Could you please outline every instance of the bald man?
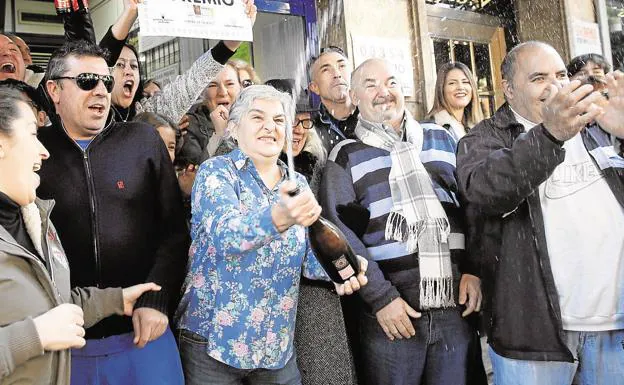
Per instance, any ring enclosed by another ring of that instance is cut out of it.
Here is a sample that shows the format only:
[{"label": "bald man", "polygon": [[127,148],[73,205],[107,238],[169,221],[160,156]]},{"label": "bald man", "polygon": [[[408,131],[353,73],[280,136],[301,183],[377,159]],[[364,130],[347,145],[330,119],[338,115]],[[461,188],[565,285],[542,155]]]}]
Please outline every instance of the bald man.
[{"label": "bald man", "polygon": [[0,34],[0,80],[4,80],[9,78],[17,80],[24,81],[25,73],[25,64],[19,47],[6,35]]},{"label": "bald man", "polygon": [[[372,59],[364,62],[352,73],[350,98],[360,111],[355,131],[356,140],[344,140],[336,145],[329,156],[320,192],[324,215],[343,231],[354,250],[369,260],[368,286],[360,291],[362,302],[360,324],[363,382],[371,384],[465,384],[470,330],[462,315],[459,304],[466,304],[464,316],[479,310],[481,298],[480,284],[465,255],[455,176],[455,141],[444,128],[436,126],[424,130],[405,108],[405,101],[397,75],[389,63],[380,59]],[[337,211],[337,205],[361,204],[370,211],[370,221],[359,234],[344,223]]]},{"label": "bald man", "polygon": [[457,156],[457,172],[462,193],[468,203],[467,218],[470,225],[470,251],[483,259],[485,296],[491,299],[486,319],[495,383],[501,385],[520,385],[621,384],[624,377],[624,234],[624,160],[614,152],[609,133],[621,133],[624,125],[624,73],[608,74],[610,100],[605,106],[596,106],[603,96],[591,86],[569,80],[565,64],[555,49],[542,42],[528,42],[511,49],[502,63],[503,88],[507,102],[492,117],[481,122],[460,141]]}]

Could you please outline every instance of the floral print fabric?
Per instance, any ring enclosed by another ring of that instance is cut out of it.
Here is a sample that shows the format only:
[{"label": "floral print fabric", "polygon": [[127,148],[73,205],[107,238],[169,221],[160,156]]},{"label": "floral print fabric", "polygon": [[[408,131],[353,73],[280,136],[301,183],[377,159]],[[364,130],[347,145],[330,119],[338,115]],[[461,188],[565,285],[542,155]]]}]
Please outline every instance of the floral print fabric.
[{"label": "floral print fabric", "polygon": [[[305,262],[305,276],[312,279],[328,279],[308,246],[306,228],[298,225],[293,226],[283,233],[279,233],[272,222],[271,206],[279,201],[279,186],[286,181],[285,177],[271,190],[264,185],[252,161],[237,148],[229,154],[209,159],[200,166],[192,192],[192,242],[189,253],[189,266],[183,289],[183,297],[177,312],[178,326],[202,336],[206,339],[206,351],[212,357],[233,367],[244,369],[262,368],[273,369],[283,368],[293,353],[293,341],[300,275]],[[307,186],[305,178],[297,173],[297,184]],[[279,160],[284,176],[286,171],[283,163]]]}]

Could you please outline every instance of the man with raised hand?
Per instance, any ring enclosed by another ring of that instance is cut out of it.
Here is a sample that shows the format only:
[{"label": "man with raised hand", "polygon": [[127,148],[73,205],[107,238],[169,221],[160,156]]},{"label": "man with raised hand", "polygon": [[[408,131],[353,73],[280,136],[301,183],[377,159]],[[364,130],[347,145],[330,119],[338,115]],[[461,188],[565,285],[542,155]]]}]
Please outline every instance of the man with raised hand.
[{"label": "man with raised hand", "polygon": [[624,135],[624,73],[608,74],[609,101],[598,107],[603,95],[577,80],[569,81],[565,64],[555,49],[545,43],[532,41],[518,45],[508,53],[502,64],[503,88],[507,102],[495,114],[472,129],[458,144],[457,170],[461,191],[468,205],[471,253],[481,257],[488,304],[486,322],[495,383],[500,385],[575,384],[619,385],[624,375],[624,233],[618,230],[624,227],[624,160],[615,153],[609,134]]}]

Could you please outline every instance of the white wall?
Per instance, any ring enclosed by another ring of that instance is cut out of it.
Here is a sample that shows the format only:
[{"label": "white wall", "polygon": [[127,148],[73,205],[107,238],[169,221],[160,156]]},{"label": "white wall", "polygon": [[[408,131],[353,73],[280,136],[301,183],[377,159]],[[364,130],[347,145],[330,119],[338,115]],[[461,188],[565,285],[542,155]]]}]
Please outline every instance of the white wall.
[{"label": "white wall", "polygon": [[109,28],[123,11],[123,0],[91,0],[89,3],[91,11],[91,15],[93,20],[96,37],[98,41],[102,38]]}]

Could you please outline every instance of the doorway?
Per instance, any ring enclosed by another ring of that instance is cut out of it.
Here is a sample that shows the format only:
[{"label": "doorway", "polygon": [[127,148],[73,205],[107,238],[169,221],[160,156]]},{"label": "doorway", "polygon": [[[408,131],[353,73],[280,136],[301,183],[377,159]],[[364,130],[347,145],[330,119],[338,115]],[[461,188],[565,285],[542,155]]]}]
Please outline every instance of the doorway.
[{"label": "doorway", "polygon": [[479,98],[485,117],[490,117],[504,102],[500,66],[506,53],[505,32],[501,22],[497,17],[453,9],[444,9],[429,6],[427,12],[428,26],[433,58],[436,68],[435,73],[441,65],[450,61],[458,61],[466,65],[471,69],[477,83]]}]

